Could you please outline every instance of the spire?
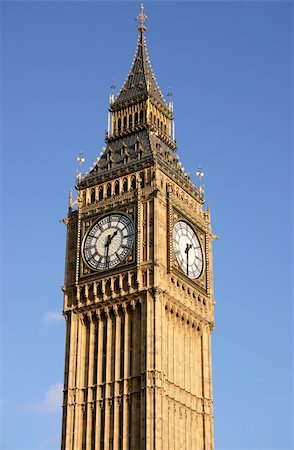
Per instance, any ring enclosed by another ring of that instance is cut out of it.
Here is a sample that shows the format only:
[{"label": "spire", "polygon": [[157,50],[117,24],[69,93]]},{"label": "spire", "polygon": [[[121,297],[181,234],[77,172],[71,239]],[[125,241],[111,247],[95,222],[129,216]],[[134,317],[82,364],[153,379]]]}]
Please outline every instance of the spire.
[{"label": "spire", "polygon": [[156,79],[152,69],[148,54],[145,36],[145,32],[147,31],[145,24],[147,17],[145,13],[143,4],[141,4],[140,12],[136,19],[139,24],[138,29],[139,33],[135,57],[128,75],[124,84],[111,106],[111,110],[116,110],[133,101],[142,100],[149,97],[152,98],[162,106],[167,113],[170,111],[165,101],[162,93],[156,81]]}]

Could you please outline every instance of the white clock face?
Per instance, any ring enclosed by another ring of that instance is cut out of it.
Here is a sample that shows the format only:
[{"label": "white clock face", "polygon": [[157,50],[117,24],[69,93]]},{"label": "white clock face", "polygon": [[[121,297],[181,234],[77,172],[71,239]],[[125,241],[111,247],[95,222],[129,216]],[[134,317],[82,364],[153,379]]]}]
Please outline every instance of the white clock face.
[{"label": "white clock face", "polygon": [[83,247],[83,252],[85,260],[90,267],[97,270],[103,270],[115,267],[127,257],[133,246],[134,240],[134,226],[132,222],[127,216],[117,213],[119,214],[109,214],[98,221],[91,229],[86,236]]},{"label": "white clock face", "polygon": [[174,249],[177,260],[180,266],[184,272],[189,278],[194,279],[198,278],[202,272],[203,266],[203,257],[201,248],[199,240],[196,234],[192,228],[184,221],[178,221],[175,225],[173,231],[173,237]]}]

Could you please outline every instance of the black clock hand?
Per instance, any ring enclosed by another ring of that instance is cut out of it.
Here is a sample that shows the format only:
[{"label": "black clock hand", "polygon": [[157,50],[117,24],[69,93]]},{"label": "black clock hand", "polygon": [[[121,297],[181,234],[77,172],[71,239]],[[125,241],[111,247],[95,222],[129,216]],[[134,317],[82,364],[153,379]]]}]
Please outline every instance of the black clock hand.
[{"label": "black clock hand", "polygon": [[192,244],[188,244],[187,242],[185,252],[187,256],[187,276],[189,276],[189,252],[192,247]]},{"label": "black clock hand", "polygon": [[113,239],[117,234],[118,233],[118,229],[117,229],[110,238],[109,241],[109,245]]},{"label": "black clock hand", "polygon": [[110,237],[111,239],[111,235],[108,235],[105,245],[106,251],[106,255],[105,255],[108,259],[109,247],[111,241]]}]

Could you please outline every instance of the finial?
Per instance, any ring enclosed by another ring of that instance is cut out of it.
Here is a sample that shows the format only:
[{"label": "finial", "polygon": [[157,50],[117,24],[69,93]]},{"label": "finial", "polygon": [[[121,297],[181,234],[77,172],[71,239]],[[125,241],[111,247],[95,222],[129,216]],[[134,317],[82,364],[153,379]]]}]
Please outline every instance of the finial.
[{"label": "finial", "polygon": [[168,105],[171,112],[173,112],[173,104],[172,97],[173,93],[172,95],[172,90],[170,86],[169,86],[167,95],[168,99]]},{"label": "finial", "polygon": [[72,194],[72,189],[70,189],[68,198],[69,202],[69,208],[71,208],[73,204],[72,199],[73,195]]},{"label": "finial", "polygon": [[138,30],[142,33],[146,32],[147,28],[146,29],[145,23],[148,18],[144,11],[144,7],[143,3],[141,3],[140,12],[137,16],[136,19],[139,24]]},{"label": "finial", "polygon": [[114,80],[112,80],[111,91],[111,95],[115,96],[114,95],[115,91],[115,87]]},{"label": "finial", "polygon": [[78,164],[79,162],[79,167],[82,168],[82,166],[85,160],[84,156],[82,152],[80,152],[77,158]]},{"label": "finial", "polygon": [[202,183],[202,179],[204,175],[204,171],[203,173],[202,168],[201,166],[198,166],[198,171],[196,173],[197,178],[198,176],[199,184],[199,189],[201,194],[205,193],[204,192],[204,188],[201,183]]},{"label": "finial", "polygon": [[78,183],[81,181],[82,177],[82,170],[81,172],[82,166],[85,160],[84,156],[82,152],[80,152],[77,158],[77,160],[79,164],[79,169],[77,171],[76,179]]},{"label": "finial", "polygon": [[111,89],[110,93],[110,97],[109,98],[110,105],[114,102],[115,94],[115,87],[114,80],[112,80],[112,83],[110,89]]}]

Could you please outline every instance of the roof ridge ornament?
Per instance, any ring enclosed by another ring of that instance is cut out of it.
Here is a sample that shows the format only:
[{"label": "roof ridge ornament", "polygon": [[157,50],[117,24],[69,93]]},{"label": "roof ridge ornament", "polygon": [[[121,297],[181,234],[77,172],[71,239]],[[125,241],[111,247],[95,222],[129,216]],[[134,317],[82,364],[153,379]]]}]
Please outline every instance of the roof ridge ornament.
[{"label": "roof ridge ornament", "polygon": [[146,32],[147,30],[146,26],[145,25],[146,20],[148,20],[148,16],[146,15],[144,11],[144,6],[142,2],[140,8],[140,13],[137,15],[136,19],[139,24],[138,31],[142,33]]}]

